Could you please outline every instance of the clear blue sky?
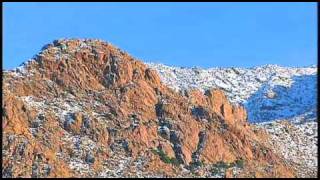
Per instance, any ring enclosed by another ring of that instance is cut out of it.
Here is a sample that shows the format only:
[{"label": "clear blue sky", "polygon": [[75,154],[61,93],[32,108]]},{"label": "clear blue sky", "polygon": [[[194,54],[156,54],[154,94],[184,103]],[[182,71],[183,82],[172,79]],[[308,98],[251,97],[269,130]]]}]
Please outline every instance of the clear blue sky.
[{"label": "clear blue sky", "polygon": [[317,12],[316,3],[3,3],[3,22],[4,38],[3,43],[4,53],[3,64],[5,69],[10,69],[19,65],[40,51],[42,46],[58,38],[99,38],[110,42],[138,58],[145,61],[161,62],[168,65],[211,67],[215,66],[228,67],[234,66],[247,67],[268,64],[277,64],[289,66],[302,66],[317,64]]}]

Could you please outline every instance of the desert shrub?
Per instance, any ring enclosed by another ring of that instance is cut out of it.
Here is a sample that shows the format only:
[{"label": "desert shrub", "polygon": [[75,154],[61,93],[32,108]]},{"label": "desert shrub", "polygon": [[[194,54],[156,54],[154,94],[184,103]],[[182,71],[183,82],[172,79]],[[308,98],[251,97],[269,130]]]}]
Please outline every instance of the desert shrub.
[{"label": "desert shrub", "polygon": [[174,164],[172,165],[178,166],[180,164],[178,160],[175,158],[171,158],[161,149],[152,149],[151,151],[155,154],[159,155],[161,160],[165,163],[170,164]]},{"label": "desert shrub", "polygon": [[237,167],[242,168],[244,167],[244,160],[242,159],[238,159],[240,160],[236,160],[235,163]]}]

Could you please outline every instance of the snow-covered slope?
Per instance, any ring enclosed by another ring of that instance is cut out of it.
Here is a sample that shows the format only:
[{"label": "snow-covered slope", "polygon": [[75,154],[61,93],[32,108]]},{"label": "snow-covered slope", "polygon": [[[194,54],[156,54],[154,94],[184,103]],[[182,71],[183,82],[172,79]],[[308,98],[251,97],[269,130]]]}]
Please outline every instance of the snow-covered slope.
[{"label": "snow-covered slope", "polygon": [[316,115],[316,96],[317,70],[316,66],[305,67],[301,68],[287,67],[283,67],[276,65],[268,65],[251,68],[211,68],[207,69],[195,68],[171,67],[162,64],[146,63],[152,68],[156,69],[159,73],[164,83],[168,85],[177,91],[187,89],[198,88],[204,91],[210,88],[222,88],[231,102],[243,104],[246,108],[248,112],[248,118],[250,122],[261,122],[287,118],[292,118],[296,116],[305,117],[302,119],[315,119]]},{"label": "snow-covered slope", "polygon": [[[318,162],[317,160],[318,156],[317,151],[318,145],[317,147],[318,133],[317,122],[312,121],[310,122],[306,122],[302,124],[288,123],[288,121],[278,120],[280,121],[275,121],[255,124],[255,127],[264,129],[269,133],[270,137],[270,141],[272,145],[272,149],[282,155],[287,162],[295,169],[299,177],[315,177],[317,173]],[[296,119],[302,118],[298,116]]]},{"label": "snow-covered slope", "polygon": [[307,119],[309,118],[316,117],[316,75],[303,75],[299,76],[291,76],[292,83],[290,87],[278,85],[273,85],[272,82],[264,84],[261,88],[250,97],[245,104],[248,110],[248,118],[252,121],[256,122],[260,121],[264,121],[287,118],[291,118],[300,115],[305,115],[303,119]]}]

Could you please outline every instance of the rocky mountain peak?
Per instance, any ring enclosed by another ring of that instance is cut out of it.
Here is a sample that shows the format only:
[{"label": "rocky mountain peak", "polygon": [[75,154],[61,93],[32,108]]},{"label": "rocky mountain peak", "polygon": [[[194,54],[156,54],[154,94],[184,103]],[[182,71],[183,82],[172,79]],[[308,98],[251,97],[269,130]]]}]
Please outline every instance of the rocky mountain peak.
[{"label": "rocky mountain peak", "polygon": [[173,177],[186,176],[227,177],[248,177],[252,176],[265,177],[291,177],[295,174],[279,154],[272,151],[267,134],[262,131],[255,131],[246,120],[246,112],[242,106],[231,104],[224,92],[218,89],[208,90],[205,94],[197,90],[188,91],[183,94],[174,91],[162,83],[157,72],[114,46],[99,40],[61,39],[47,45],[35,58],[16,70],[4,72],[3,103],[3,173],[5,177],[129,177]]},{"label": "rocky mountain peak", "polygon": [[160,86],[160,78],[154,71],[145,66],[142,62],[135,59],[125,52],[114,46],[109,43],[100,40],[88,39],[60,39],[44,46],[41,51],[32,59],[24,63],[19,67],[8,72],[10,74],[16,77],[24,77],[45,78],[56,83],[58,85],[63,89],[73,91],[73,89],[90,90],[102,90],[108,88],[120,88],[129,84],[144,81],[152,86]]}]

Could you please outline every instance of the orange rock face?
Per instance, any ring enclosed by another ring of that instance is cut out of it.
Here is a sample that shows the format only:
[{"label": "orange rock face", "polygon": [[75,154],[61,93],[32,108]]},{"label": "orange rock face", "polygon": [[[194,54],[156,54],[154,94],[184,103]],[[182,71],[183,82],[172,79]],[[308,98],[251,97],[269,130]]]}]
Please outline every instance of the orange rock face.
[{"label": "orange rock face", "polygon": [[157,73],[126,53],[107,43],[96,40],[81,40],[75,39],[57,41],[45,47],[36,59],[26,64],[23,72],[4,72],[3,107],[3,171],[4,177],[136,177],[145,176],[178,177],[192,176],[194,167],[202,169],[197,171],[199,175],[213,176],[207,168],[218,162],[232,163],[242,159],[245,163],[238,174],[233,174],[229,168],[226,172],[228,177],[250,177],[256,170],[262,177],[294,177],[292,170],[283,162],[281,157],[271,151],[266,142],[267,136],[253,131],[246,120],[247,116],[244,108],[240,106],[231,104],[221,90],[210,90],[204,94],[196,90],[190,91],[184,96],[170,89],[162,84]]}]

